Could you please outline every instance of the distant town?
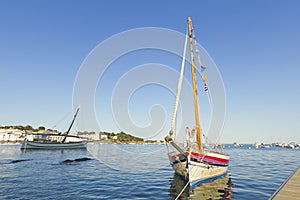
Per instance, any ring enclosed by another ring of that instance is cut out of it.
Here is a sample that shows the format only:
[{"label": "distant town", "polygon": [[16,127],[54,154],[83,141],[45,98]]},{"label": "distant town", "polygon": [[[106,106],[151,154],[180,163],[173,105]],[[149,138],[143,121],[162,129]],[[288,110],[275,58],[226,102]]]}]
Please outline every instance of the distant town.
[{"label": "distant town", "polygon": [[[84,132],[71,133],[69,134],[85,138],[90,143],[97,143],[120,144],[165,144],[165,141],[161,140],[146,140],[142,138],[137,137],[122,131],[118,133],[110,132],[94,132],[82,131]],[[13,143],[22,143],[25,138],[27,134],[50,134],[48,133],[55,134],[65,134],[57,130],[51,129],[47,129],[43,126],[39,126],[38,128],[34,128],[29,125],[24,126],[20,125],[16,126],[0,126],[0,144]],[[273,146],[278,147],[296,149],[300,148],[300,143],[290,142],[291,143],[278,142],[270,144],[260,142],[256,142],[252,145],[256,148],[269,148]],[[233,145],[235,147],[241,147],[244,145],[234,142]]]},{"label": "distant town", "polygon": [[[259,148],[269,148],[273,146],[274,147],[288,148],[293,149],[299,149],[300,147],[300,143],[293,142],[287,143],[281,142],[277,142],[270,144],[268,144],[256,141],[253,145],[256,149]],[[240,144],[236,142],[234,142],[233,145],[235,147],[242,147],[243,145],[244,144]],[[252,147],[247,147],[250,148]]]},{"label": "distant town", "polygon": [[[112,132],[91,132],[83,131],[85,132],[72,133],[69,135],[75,135],[80,137],[85,138],[91,143],[103,143],[126,144],[164,144],[165,142],[161,140],[145,140],[142,138],[136,137],[132,135],[122,132],[116,133]],[[34,128],[29,125],[23,126],[20,125],[16,126],[0,126],[0,143],[22,143],[25,138],[26,134],[43,134],[47,133],[56,134],[64,134],[57,130],[47,129],[43,126],[39,126],[38,128]]]}]

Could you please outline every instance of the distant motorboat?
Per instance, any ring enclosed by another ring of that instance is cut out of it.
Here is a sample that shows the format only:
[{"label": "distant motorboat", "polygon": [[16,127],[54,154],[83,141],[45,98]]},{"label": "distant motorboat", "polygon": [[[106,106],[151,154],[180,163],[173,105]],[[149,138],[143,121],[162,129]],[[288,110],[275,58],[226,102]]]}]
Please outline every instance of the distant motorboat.
[{"label": "distant motorboat", "polygon": [[272,144],[276,147],[286,148],[293,149],[299,149],[300,145],[300,144],[298,144],[294,142],[288,143],[290,144],[286,143],[276,142],[278,143],[274,143]]},{"label": "distant motorboat", "polygon": [[236,142],[234,142],[233,145],[235,147],[239,147],[243,146],[243,145]]},{"label": "distant motorboat", "polygon": [[294,142],[290,142],[292,143],[287,144],[286,148],[288,148],[295,149],[296,145]]},{"label": "distant motorboat", "polygon": [[63,134],[51,134],[47,133],[43,134],[28,134],[24,140],[21,147],[22,150],[31,149],[73,149],[86,148],[87,140],[84,140],[84,139],[77,136],[68,135],[70,131],[78,113],[79,109],[80,108],[78,108],[74,116],[70,126],[67,132]]},{"label": "distant motorboat", "polygon": [[262,146],[264,144],[260,142],[255,142],[255,145],[254,143],[255,148],[258,148]]},{"label": "distant motorboat", "polygon": [[255,142],[254,146],[257,148],[270,148],[271,146],[267,144],[265,144],[261,142]]},{"label": "distant motorboat", "polygon": [[284,143],[276,142],[278,143],[273,143],[273,146],[278,147],[284,148],[283,147],[286,145]]}]

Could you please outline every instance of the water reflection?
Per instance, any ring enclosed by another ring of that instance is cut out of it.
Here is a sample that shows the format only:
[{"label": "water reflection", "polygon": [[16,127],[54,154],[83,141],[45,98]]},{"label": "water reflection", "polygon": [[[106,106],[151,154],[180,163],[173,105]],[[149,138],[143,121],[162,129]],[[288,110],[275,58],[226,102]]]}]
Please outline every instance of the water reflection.
[{"label": "water reflection", "polygon": [[[183,191],[179,199],[207,199],[214,200],[212,199],[224,200],[231,199],[232,190],[233,184],[230,175],[227,174],[227,175],[221,178],[216,179],[212,181],[204,183],[192,189],[188,187]],[[177,199],[176,198],[180,193],[187,183],[182,177],[177,175],[175,173],[173,179],[170,180],[170,185],[169,195],[170,195],[172,199]]]}]

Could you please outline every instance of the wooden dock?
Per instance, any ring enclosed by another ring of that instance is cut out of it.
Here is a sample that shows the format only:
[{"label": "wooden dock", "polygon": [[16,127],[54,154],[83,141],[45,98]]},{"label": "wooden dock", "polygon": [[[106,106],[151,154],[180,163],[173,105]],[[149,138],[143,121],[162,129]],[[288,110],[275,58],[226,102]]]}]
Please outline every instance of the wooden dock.
[{"label": "wooden dock", "polygon": [[270,200],[282,200],[291,199],[296,200],[296,199],[300,200],[300,167],[299,167],[279,188],[270,198]]}]

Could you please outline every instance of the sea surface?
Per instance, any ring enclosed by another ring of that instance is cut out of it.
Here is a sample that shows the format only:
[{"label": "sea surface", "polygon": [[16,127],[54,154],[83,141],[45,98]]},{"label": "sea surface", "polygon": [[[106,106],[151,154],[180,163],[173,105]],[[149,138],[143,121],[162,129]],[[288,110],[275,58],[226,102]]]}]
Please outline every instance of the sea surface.
[{"label": "sea surface", "polygon": [[[184,180],[174,174],[167,157],[167,150],[165,145],[138,145],[88,144],[88,150],[28,150],[24,152],[20,150],[20,145],[2,145],[0,147],[0,199],[99,199],[175,199],[186,184]],[[268,149],[256,149],[251,145],[245,145],[241,147],[234,147],[230,145],[225,145],[225,152],[231,155],[231,158],[228,175],[224,177],[201,185],[193,189],[185,189],[179,199],[252,199],[268,199],[292,172],[300,166],[300,150],[272,147]]]}]

